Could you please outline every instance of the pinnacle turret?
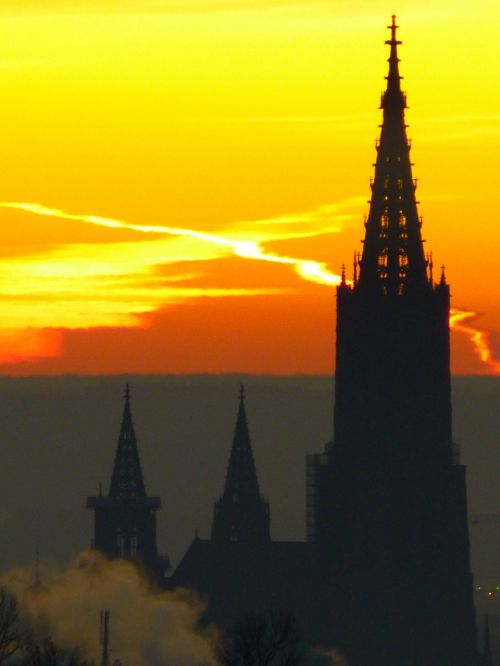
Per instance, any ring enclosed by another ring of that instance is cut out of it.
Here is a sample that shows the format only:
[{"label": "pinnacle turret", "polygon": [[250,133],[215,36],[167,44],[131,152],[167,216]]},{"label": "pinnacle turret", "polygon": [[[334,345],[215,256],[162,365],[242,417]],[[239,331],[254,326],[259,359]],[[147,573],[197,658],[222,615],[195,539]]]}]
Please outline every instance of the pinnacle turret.
[{"label": "pinnacle turret", "polygon": [[146,494],[131,411],[130,404],[130,391],[128,383],[125,390],[125,401],[121,427],[115,458],[109,494],[112,497],[145,497]]},{"label": "pinnacle turret", "polygon": [[381,128],[380,140],[377,144],[377,156],[369,216],[365,224],[366,230],[363,253],[360,263],[359,285],[362,291],[376,291],[386,294],[400,295],[405,292],[424,289],[429,284],[420,229],[421,221],[418,215],[415,194],[416,182],[413,178],[410,157],[410,143],[407,138],[404,113],[406,106],[406,96],[401,89],[399,69],[398,46],[402,43],[396,37],[397,26],[394,15],[390,24],[391,38],[385,42],[390,46],[389,66],[386,89],[382,96],[383,122]]}]

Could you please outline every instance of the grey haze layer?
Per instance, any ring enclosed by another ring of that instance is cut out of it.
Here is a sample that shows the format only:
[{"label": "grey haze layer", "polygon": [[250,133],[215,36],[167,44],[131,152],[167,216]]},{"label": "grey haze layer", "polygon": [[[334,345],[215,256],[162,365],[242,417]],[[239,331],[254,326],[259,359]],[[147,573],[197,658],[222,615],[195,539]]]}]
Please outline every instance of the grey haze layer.
[{"label": "grey haze layer", "polygon": [[[78,551],[89,546],[92,532],[92,515],[84,509],[86,496],[97,494],[100,481],[107,494],[122,414],[125,382],[131,383],[131,406],[147,491],[162,498],[158,527],[160,551],[169,553],[175,565],[198,529],[201,537],[209,537],[214,501],[221,495],[236,416],[240,383],[246,384],[248,420],[262,494],[270,501],[272,538],[302,540],[305,534],[305,454],[319,452],[332,436],[333,380],[327,377],[213,376],[136,376],[0,378],[0,425],[2,432],[0,480],[1,569],[34,561],[37,549],[44,560],[63,562]],[[500,428],[500,377],[457,377],[453,379],[454,440],[460,445],[462,458],[466,465],[470,516],[480,516],[471,526],[473,565],[476,581],[495,579],[500,572],[496,554],[500,551],[500,523],[493,515],[500,513],[500,486],[498,479]]]}]

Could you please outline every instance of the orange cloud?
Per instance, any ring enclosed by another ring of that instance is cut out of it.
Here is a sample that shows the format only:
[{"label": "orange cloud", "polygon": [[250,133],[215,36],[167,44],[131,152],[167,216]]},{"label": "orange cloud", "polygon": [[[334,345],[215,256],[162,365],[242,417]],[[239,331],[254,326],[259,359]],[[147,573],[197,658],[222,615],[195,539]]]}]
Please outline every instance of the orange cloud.
[{"label": "orange cloud", "polygon": [[[0,333],[0,362],[11,363],[55,356],[60,350],[60,334],[50,333],[51,328],[74,330],[101,327],[134,327],[148,325],[144,315],[153,314],[168,305],[204,298],[269,296],[289,292],[288,284],[281,288],[260,287],[259,278],[243,288],[235,284],[220,285],[211,266],[212,262],[233,256],[292,268],[302,279],[321,284],[337,284],[340,278],[329,271],[324,263],[265,252],[257,239],[300,237],[313,234],[314,220],[318,220],[321,234],[325,229],[340,231],[336,215],[342,215],[343,205],[326,206],[314,211],[255,222],[255,227],[260,231],[251,233],[251,223],[235,223],[234,238],[222,234],[206,233],[190,229],[153,225],[141,225],[93,215],[75,215],[36,204],[8,203],[1,206],[55,219],[65,219],[108,228],[133,231],[151,237],[145,240],[98,243],[63,243],[37,252],[36,247],[26,254],[3,257],[0,263]],[[215,279],[210,286],[202,280],[207,270],[213,272]],[[175,270],[166,272],[159,267],[173,266]]]},{"label": "orange cloud", "polygon": [[[166,264],[192,264],[226,258],[230,256],[291,267],[301,279],[318,284],[331,286],[339,284],[340,276],[330,271],[325,263],[288,256],[265,250],[262,244],[271,240],[301,238],[340,231],[340,222],[349,220],[353,216],[347,211],[356,200],[321,207],[312,211],[263,220],[236,223],[223,233],[209,233],[181,227],[133,223],[95,215],[74,214],[35,203],[15,202],[0,203],[0,207],[20,210],[40,216],[76,221],[105,228],[127,230],[160,237],[145,241],[110,243],[67,244],[39,255],[7,258],[0,263],[0,289],[5,295],[0,307],[3,325],[10,331],[33,327],[43,330],[54,326],[67,329],[102,327],[137,326],[144,322],[143,315],[156,312],[167,304],[183,302],[193,298],[268,295],[291,291],[285,289],[204,287],[201,278],[198,285],[185,285],[191,280],[202,277],[194,270],[172,275],[159,275],[158,268]],[[17,359],[50,356],[58,353],[57,339],[35,334],[32,329],[10,349],[13,334],[0,339],[0,361],[13,362]],[[493,373],[500,372],[500,362],[494,358],[487,332],[469,325],[477,313],[453,309],[450,316],[450,327],[466,335],[480,361]]]},{"label": "orange cloud", "polygon": [[0,328],[0,363],[5,364],[13,364],[23,361],[27,361],[58,356],[61,350],[62,337],[62,333],[54,329],[40,329],[26,328],[22,329],[4,328]]}]

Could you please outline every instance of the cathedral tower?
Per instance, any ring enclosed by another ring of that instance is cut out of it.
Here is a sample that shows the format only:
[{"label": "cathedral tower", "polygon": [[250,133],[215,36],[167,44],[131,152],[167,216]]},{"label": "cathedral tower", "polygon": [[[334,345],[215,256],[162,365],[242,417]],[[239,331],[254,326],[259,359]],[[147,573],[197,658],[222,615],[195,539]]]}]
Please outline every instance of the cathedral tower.
[{"label": "cathedral tower", "polygon": [[159,558],[157,551],[156,536],[156,512],[160,507],[160,497],[147,497],[141,466],[130,406],[130,392],[128,384],[125,393],[125,402],[121,426],[108,495],[87,497],[87,508],[94,510],[94,534],[93,547],[111,557],[122,557],[136,562],[155,579],[161,577],[162,569],[167,568],[167,558]]},{"label": "cathedral tower", "polygon": [[405,116],[406,102],[399,71],[397,28],[394,16],[387,44],[390,49],[386,89],[380,102],[383,115],[362,255],[355,255],[352,284],[344,277],[337,291],[336,381],[334,419],[334,441],[323,454],[308,457],[308,540],[315,544],[337,601],[331,624],[337,646],[347,654],[350,666],[470,666],[477,663],[476,635],[469,556],[465,477],[451,433],[451,401],[449,355],[449,288],[443,271],[435,283],[431,256],[425,254],[417,205]]},{"label": "cathedral tower", "polygon": [[270,538],[270,528],[269,505],[260,495],[259,487],[247,421],[246,415],[244,389],[242,385],[240,392],[239,408],[226,476],[224,491],[222,496],[215,504],[212,531],[212,540],[216,543],[241,542],[249,544],[256,544],[268,542]]}]

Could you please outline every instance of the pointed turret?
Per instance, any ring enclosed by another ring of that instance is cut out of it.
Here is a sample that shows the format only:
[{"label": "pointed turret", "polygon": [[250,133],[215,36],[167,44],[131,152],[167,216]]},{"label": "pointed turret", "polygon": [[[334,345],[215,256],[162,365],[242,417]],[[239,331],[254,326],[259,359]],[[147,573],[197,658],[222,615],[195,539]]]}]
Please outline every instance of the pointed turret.
[{"label": "pointed turret", "polygon": [[215,503],[212,536],[214,541],[240,542],[260,542],[269,540],[269,505],[260,495],[259,487],[246,415],[244,386],[240,391],[239,405],[231,451],[227,470],[223,496]]},{"label": "pointed turret", "polygon": [[362,290],[398,295],[407,290],[424,290],[429,281],[426,272],[426,265],[420,229],[421,223],[418,215],[415,195],[416,183],[413,179],[410,158],[410,143],[407,138],[404,111],[406,107],[406,96],[402,91],[397,47],[402,43],[396,38],[397,26],[393,15],[391,27],[391,39],[385,42],[390,46],[389,69],[386,90],[382,96],[383,121],[377,152],[370,210],[367,221],[363,253],[360,265],[359,285]]},{"label": "pointed turret", "polygon": [[125,393],[125,402],[121,428],[116,452],[109,494],[112,497],[145,497],[146,493],[137,445],[130,405],[130,389],[127,383]]}]

